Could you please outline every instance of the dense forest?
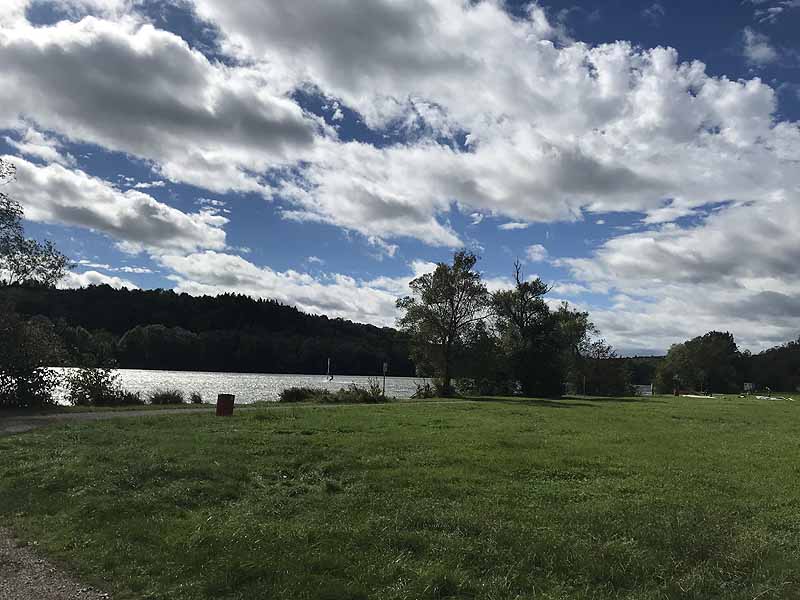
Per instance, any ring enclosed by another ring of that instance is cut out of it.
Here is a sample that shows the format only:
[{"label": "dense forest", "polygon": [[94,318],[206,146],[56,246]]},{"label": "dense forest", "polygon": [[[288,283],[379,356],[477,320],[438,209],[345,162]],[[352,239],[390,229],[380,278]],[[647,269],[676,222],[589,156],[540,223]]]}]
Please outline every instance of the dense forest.
[{"label": "dense forest", "polygon": [[118,290],[102,284],[81,289],[60,289],[44,286],[0,286],[0,301],[9,301],[22,316],[47,321],[65,344],[64,365],[88,365],[112,359],[122,368],[287,373],[325,373],[329,357],[336,374],[380,374],[384,360],[389,363],[389,374],[397,376],[415,376],[406,337],[395,330],[308,314],[273,300],[258,299],[232,294],[196,297],[167,290]]}]

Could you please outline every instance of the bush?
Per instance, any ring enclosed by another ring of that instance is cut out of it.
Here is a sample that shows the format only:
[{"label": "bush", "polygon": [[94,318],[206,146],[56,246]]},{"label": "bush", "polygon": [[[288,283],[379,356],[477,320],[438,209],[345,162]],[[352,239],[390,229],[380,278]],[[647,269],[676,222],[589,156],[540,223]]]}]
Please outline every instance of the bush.
[{"label": "bush", "polygon": [[139,392],[132,392],[125,390],[120,390],[117,397],[118,399],[118,405],[141,405],[145,404],[145,403]]},{"label": "bush", "polygon": [[484,378],[479,379],[471,378],[461,378],[456,383],[456,389],[459,395],[466,396],[512,396],[519,393],[519,386],[514,382],[506,380],[495,380]]},{"label": "bush", "polygon": [[69,372],[66,376],[66,399],[70,404],[78,406],[105,405],[112,405],[117,403],[117,397],[120,391],[117,381],[118,377],[111,368],[81,368]]},{"label": "bush", "polygon": [[45,318],[35,318],[24,322],[13,310],[11,306],[5,303],[0,303],[0,408],[36,408],[55,403],[53,392],[59,384],[60,377],[58,373],[48,368],[51,364],[58,364],[62,355],[61,343],[50,321]]},{"label": "bush", "polygon": [[279,402],[289,403],[296,402],[341,403],[378,403],[388,401],[383,394],[380,384],[377,379],[369,379],[366,389],[354,383],[333,393],[324,388],[292,387],[284,389],[279,395]]},{"label": "bush", "polygon": [[285,389],[280,392],[278,401],[286,403],[300,402],[318,400],[323,397],[331,395],[327,389],[321,388],[315,388],[298,386],[294,386]]},{"label": "bush", "polygon": [[369,378],[366,388],[361,387],[354,383],[350,384],[347,388],[342,389],[332,395],[333,401],[343,403],[379,403],[387,401],[383,394],[382,389],[377,379]]},{"label": "bush", "polygon": [[437,390],[431,383],[426,381],[422,383],[416,383],[416,391],[411,396],[412,399],[424,399],[433,398],[437,396]]},{"label": "bush", "polygon": [[190,396],[190,402],[193,404],[202,404],[203,400],[202,395],[198,392],[192,392]]},{"label": "bush", "polygon": [[111,367],[100,367],[96,368],[79,368],[66,375],[66,400],[75,406],[101,406],[136,405],[144,403],[140,394],[123,390],[118,383],[118,376]]},{"label": "bush", "polygon": [[183,391],[176,389],[160,389],[151,393],[149,397],[150,403],[155,405],[182,404],[185,402],[185,397]]}]

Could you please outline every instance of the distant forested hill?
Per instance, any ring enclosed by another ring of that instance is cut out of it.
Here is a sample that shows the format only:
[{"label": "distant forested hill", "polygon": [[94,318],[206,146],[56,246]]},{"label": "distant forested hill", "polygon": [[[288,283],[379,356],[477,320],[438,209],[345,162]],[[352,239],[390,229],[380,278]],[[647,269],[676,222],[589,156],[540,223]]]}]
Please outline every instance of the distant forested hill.
[{"label": "distant forested hill", "polygon": [[308,314],[273,300],[262,300],[234,294],[196,297],[167,290],[116,290],[104,284],[81,289],[61,290],[49,288],[0,287],[0,299],[10,300],[18,312],[28,317],[48,319],[64,341],[67,364],[80,364],[112,356],[121,367],[187,370],[287,373],[325,373],[329,356],[336,374],[379,374],[384,360],[390,363],[390,375],[413,376],[414,371],[406,338],[395,330]]}]

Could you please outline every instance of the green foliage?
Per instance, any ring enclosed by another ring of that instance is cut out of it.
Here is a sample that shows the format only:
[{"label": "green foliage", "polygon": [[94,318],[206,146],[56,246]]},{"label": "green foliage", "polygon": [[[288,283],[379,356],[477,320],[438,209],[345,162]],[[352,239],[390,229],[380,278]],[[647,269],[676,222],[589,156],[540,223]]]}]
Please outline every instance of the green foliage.
[{"label": "green foliage", "polygon": [[499,290],[492,295],[492,306],[502,355],[510,370],[513,380],[518,382],[523,395],[557,397],[561,395],[565,372],[564,355],[565,340],[559,327],[559,320],[549,309],[543,297],[550,289],[541,279],[525,280],[519,261],[515,265],[515,287],[510,290]]},{"label": "green foliage", "polygon": [[59,375],[48,367],[59,362],[62,355],[61,343],[52,325],[46,318],[35,318],[24,322],[9,304],[0,303],[0,408],[36,408],[55,403],[53,393],[59,382]]},{"label": "green foliage", "polygon": [[177,404],[183,404],[185,401],[185,397],[184,392],[178,389],[160,389],[152,392],[149,396],[149,402],[154,405]]},{"label": "green foliage", "polygon": [[283,390],[279,393],[279,402],[286,403],[306,402],[323,403],[371,404],[384,402],[388,400],[384,395],[378,379],[370,378],[365,388],[353,383],[349,384],[346,388],[333,392],[323,388],[299,387],[290,387]]},{"label": "green foliage", "polygon": [[791,341],[787,343],[764,351],[756,355],[745,354],[746,369],[744,375],[744,380],[755,383],[761,389],[768,387],[774,390],[780,390],[789,392],[800,391],[800,337],[795,341]]},{"label": "green foliage", "polygon": [[[49,241],[41,242],[25,237],[22,224],[23,212],[20,203],[0,191],[0,274],[4,275],[6,284],[37,284],[51,287],[64,276],[70,265],[68,259]],[[0,186],[14,179],[16,171],[14,165],[0,159]]]},{"label": "green foliage", "polygon": [[576,389],[580,390],[582,393],[594,396],[629,396],[634,394],[627,362],[618,357],[611,347],[602,340],[597,340],[588,344],[582,355],[577,372],[578,378],[575,382]]},{"label": "green foliage", "polygon": [[475,324],[485,318],[489,303],[489,294],[475,267],[478,258],[468,251],[462,250],[454,254],[452,265],[438,263],[435,270],[412,280],[409,285],[413,294],[397,300],[397,306],[403,313],[399,321],[400,329],[409,335],[412,341],[412,353],[418,366],[429,367],[437,377],[442,379],[444,396],[452,394],[453,358],[464,342],[464,338]]},{"label": "green foliage", "polygon": [[656,376],[656,386],[659,392],[667,393],[677,388],[706,393],[711,392],[734,392],[740,390],[742,385],[742,358],[732,334],[713,331],[681,344],[676,344],[671,347],[666,357],[659,367]]},{"label": "green foliage", "polygon": [[796,472],[797,404],[732,398],[702,400],[658,397],[651,399],[509,400],[445,403],[397,403],[356,410],[291,405],[241,411],[225,423],[208,414],[121,419],[58,426],[0,439],[0,474],[0,521],[83,579],[118,598],[147,598],[155,600],[376,598],[394,600],[442,598],[620,600],[692,599],[759,600],[800,597],[800,529],[797,520],[800,485]]},{"label": "green foliage", "polygon": [[378,380],[374,378],[370,378],[365,388],[352,383],[347,387],[338,391],[331,395],[335,402],[350,403],[361,403],[372,404],[384,402],[387,400],[382,391],[382,388]]},{"label": "green foliage", "polygon": [[202,395],[198,392],[192,392],[190,395],[190,403],[195,404],[202,404],[203,400]]},{"label": "green foliage", "polygon": [[110,406],[139,405],[144,404],[140,394],[123,390],[119,384],[119,376],[112,367],[83,367],[72,370],[65,376],[66,400],[75,406]]},{"label": "green foliage", "polygon": [[323,388],[314,388],[298,386],[294,386],[283,389],[279,394],[278,401],[284,403],[304,402],[314,400],[331,393],[328,390]]}]

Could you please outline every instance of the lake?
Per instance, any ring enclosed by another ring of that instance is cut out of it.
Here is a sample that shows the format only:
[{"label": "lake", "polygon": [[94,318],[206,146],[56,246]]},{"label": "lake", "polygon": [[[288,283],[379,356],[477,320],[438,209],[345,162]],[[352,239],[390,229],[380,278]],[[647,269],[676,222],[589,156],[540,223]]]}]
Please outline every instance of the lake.
[{"label": "lake", "polygon": [[[175,388],[184,392],[187,398],[193,392],[200,392],[204,402],[215,402],[219,393],[231,393],[235,395],[237,403],[251,403],[257,401],[277,401],[280,391],[286,388],[296,386],[324,388],[334,392],[353,383],[366,388],[370,376],[352,376],[348,375],[336,376],[332,382],[328,382],[325,375],[234,373],[127,369],[118,369],[119,382],[124,389],[134,392],[141,392],[144,399],[148,393],[158,389]],[[400,398],[409,398],[416,390],[416,384],[427,380],[422,378],[400,377],[386,377],[386,395]],[[379,376],[378,380],[382,385],[383,379]]]}]

